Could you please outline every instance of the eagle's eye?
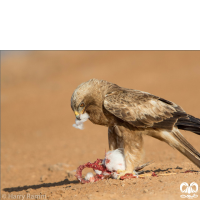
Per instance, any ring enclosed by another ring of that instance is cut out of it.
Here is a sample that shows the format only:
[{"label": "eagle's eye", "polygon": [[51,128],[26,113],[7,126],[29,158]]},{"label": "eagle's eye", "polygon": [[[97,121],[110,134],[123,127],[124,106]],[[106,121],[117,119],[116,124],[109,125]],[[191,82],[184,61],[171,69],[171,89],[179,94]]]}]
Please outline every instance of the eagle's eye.
[{"label": "eagle's eye", "polygon": [[81,103],[80,107],[84,107],[84,103]]}]

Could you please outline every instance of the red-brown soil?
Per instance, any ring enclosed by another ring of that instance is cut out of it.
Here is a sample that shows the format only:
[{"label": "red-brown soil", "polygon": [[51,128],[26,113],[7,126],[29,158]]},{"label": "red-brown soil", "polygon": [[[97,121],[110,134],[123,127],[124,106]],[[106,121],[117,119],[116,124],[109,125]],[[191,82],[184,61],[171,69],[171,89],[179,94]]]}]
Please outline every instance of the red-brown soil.
[{"label": "red-brown soil", "polygon": [[[123,199],[181,199],[180,185],[183,181],[188,183],[195,182],[200,185],[200,174],[196,172],[192,173],[182,173],[187,170],[200,170],[186,158],[166,144],[150,137],[145,137],[145,148],[146,154],[144,162],[153,161],[155,162],[144,169],[148,172],[154,170],[157,174],[173,172],[178,174],[168,176],[152,177],[143,179],[117,180],[110,179],[88,184],[80,184],[74,176],[74,170],[81,164],[104,157],[105,149],[108,150],[107,128],[95,125],[87,120],[84,131],[72,128],[75,118],[70,106],[70,99],[74,90],[79,84],[92,78],[103,79],[121,86],[145,91],[175,102],[184,108],[186,112],[200,118],[200,51],[85,51],[37,51],[33,52],[8,53],[2,56],[1,65],[1,194],[4,199],[23,198],[15,195],[25,195],[26,199],[39,197],[33,195],[46,195],[46,199],[54,199],[58,200],[67,199],[110,199],[114,200]],[[181,131],[186,139],[200,152],[200,136],[190,132]],[[85,174],[90,170],[85,170]],[[200,191],[196,194],[200,196]]]}]

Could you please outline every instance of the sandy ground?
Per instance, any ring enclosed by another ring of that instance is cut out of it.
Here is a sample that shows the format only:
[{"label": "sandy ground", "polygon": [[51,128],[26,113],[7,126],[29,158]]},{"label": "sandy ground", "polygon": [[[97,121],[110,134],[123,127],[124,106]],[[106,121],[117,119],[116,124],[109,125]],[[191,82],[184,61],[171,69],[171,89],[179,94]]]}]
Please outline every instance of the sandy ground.
[{"label": "sandy ground", "polygon": [[[166,52],[148,51],[116,51],[112,52],[106,51],[49,51],[47,52],[28,52],[4,54],[1,61],[1,194],[2,199],[45,199],[54,199],[58,200],[67,199],[110,199],[114,200],[123,199],[181,199],[180,185],[183,181],[188,183],[195,182],[200,185],[200,178],[199,173],[182,173],[187,170],[199,170],[196,166],[178,152],[166,144],[149,137],[145,137],[145,148],[146,154],[144,162],[155,161],[152,165],[145,168],[146,172],[156,171],[156,174],[174,172],[178,174],[167,176],[153,177],[142,179],[132,179],[123,181],[110,179],[88,184],[80,184],[74,176],[74,170],[81,164],[104,157],[105,149],[108,150],[107,128],[95,125],[87,120],[84,131],[72,128],[75,118],[70,106],[70,99],[74,90],[79,84],[92,78],[103,79],[117,84],[124,87],[143,90],[172,101],[182,106],[186,112],[200,118],[200,109],[199,105],[200,99],[200,52],[194,51],[170,51]],[[181,132],[196,149],[200,152],[200,136],[190,132]],[[89,171],[85,169],[84,174]]]}]

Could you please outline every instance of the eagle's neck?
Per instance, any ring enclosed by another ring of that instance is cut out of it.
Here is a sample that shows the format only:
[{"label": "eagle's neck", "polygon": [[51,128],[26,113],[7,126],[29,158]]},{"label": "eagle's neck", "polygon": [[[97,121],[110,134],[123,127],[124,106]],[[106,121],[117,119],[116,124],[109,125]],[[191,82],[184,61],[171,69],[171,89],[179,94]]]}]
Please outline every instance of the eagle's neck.
[{"label": "eagle's neck", "polygon": [[113,84],[104,80],[92,79],[90,84],[92,89],[92,93],[91,91],[92,96],[94,96],[96,100],[97,102],[98,100],[98,105],[102,104],[108,91],[109,91],[109,89]]},{"label": "eagle's neck", "polygon": [[102,125],[109,126],[110,123],[107,114],[107,112],[104,107],[103,103],[106,95],[110,88],[112,84],[106,81],[100,80],[95,79],[94,81],[90,82],[91,90],[88,96],[88,100],[87,98],[88,103],[89,107],[88,105],[87,111],[90,117],[89,120],[96,124]]}]

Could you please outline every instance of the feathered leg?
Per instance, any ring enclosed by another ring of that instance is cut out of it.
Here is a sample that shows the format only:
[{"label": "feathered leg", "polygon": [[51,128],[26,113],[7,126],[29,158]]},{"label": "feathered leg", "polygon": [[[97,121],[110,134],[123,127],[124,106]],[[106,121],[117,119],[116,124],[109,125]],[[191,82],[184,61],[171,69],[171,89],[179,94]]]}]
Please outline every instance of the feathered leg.
[{"label": "feathered leg", "polygon": [[125,161],[126,169],[125,171],[119,171],[117,172],[121,174],[117,177],[119,178],[122,176],[123,176],[128,173],[134,174],[135,175],[134,169],[142,162],[144,154],[143,149],[143,140],[141,132],[137,131],[130,130],[130,129],[123,126],[114,126],[113,129],[109,129],[109,140],[110,148],[123,148],[124,150]]},{"label": "feathered leg", "polygon": [[133,171],[142,161],[144,156],[143,143],[143,139],[142,134],[138,131],[131,131],[128,129],[127,129],[123,131],[123,139],[124,151],[126,167],[126,171],[130,171],[133,172]]},{"label": "feathered leg", "polygon": [[118,130],[116,126],[114,127],[109,127],[108,130],[108,138],[109,146],[109,150],[114,150],[119,148],[123,148],[123,139],[120,135],[119,137],[119,133],[117,133]]}]

